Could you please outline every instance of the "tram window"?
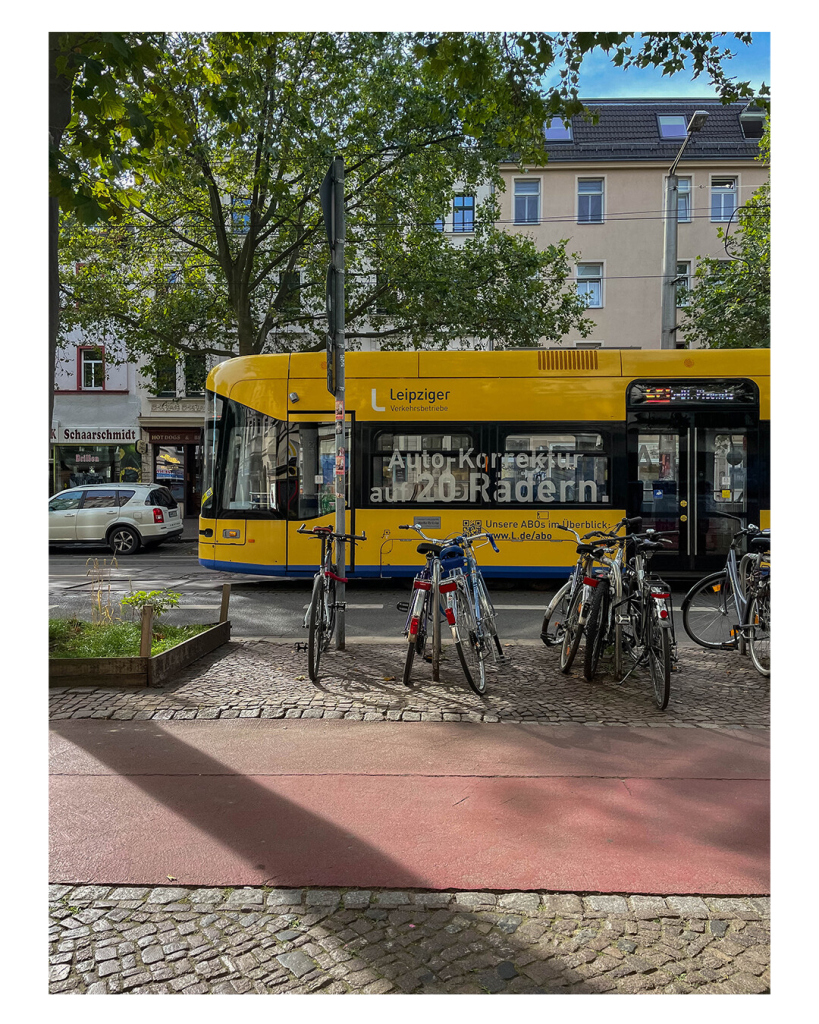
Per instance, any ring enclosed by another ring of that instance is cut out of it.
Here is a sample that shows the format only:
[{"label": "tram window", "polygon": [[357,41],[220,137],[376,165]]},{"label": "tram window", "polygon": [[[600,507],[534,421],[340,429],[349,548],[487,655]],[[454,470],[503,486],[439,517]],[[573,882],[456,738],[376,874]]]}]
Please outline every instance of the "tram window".
[{"label": "tram window", "polygon": [[539,431],[507,433],[504,442],[504,449],[501,455],[497,498],[526,504],[567,503],[602,504],[610,503],[609,480],[609,458],[602,435],[592,432],[543,433]]},{"label": "tram window", "polygon": [[287,475],[287,464],[282,462],[280,439],[284,432],[280,421],[234,402],[228,401],[229,412],[223,459],[224,471],[220,506],[222,514],[228,516],[238,514],[265,517],[279,517],[279,480]]},{"label": "tram window", "polygon": [[480,489],[470,485],[474,477],[475,445],[473,435],[463,432],[457,433],[399,434],[383,430],[375,438],[371,483],[369,498],[375,504],[434,504],[458,502],[474,502],[480,499]]},{"label": "tram window", "polygon": [[205,432],[201,515],[208,518],[212,517],[215,513],[215,487],[217,458],[225,404],[224,398],[208,391],[206,397]]}]

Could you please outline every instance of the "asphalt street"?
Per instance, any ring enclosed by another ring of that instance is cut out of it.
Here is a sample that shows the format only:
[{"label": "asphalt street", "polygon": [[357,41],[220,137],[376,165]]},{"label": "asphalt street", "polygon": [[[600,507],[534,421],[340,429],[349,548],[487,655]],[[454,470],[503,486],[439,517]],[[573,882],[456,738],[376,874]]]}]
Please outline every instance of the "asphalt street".
[{"label": "asphalt street", "polygon": [[[193,544],[182,543],[120,559],[117,567],[111,567],[112,555],[106,547],[65,548],[52,551],[49,561],[49,616],[90,619],[98,585],[93,582],[96,564],[104,573],[103,600],[119,610],[119,600],[133,590],[171,589],[181,595],[179,607],[168,612],[164,620],[172,624],[216,621],[220,609],[222,584],[231,583],[230,614],[232,634],[235,638],[265,637],[299,640],[306,638],[302,623],[311,594],[312,579],[258,577],[212,571],[199,565]],[[406,616],[396,608],[398,602],[406,601],[410,586],[408,579],[354,580],[347,584],[346,636],[393,641],[401,637]],[[489,580],[488,584],[496,609],[499,635],[510,640],[538,642],[543,611],[559,583],[555,581]],[[690,583],[672,587],[674,608],[678,609]],[[679,646],[690,644],[677,611],[675,626]]]}]

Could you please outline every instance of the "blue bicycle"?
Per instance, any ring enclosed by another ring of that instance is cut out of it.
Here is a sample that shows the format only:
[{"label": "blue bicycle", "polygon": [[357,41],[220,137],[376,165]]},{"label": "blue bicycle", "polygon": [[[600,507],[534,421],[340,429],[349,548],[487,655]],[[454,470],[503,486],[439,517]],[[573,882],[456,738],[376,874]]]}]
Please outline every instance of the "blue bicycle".
[{"label": "blue bicycle", "polygon": [[449,626],[463,672],[471,688],[478,694],[484,694],[486,687],[485,663],[490,651],[497,662],[505,662],[495,623],[495,612],[474,552],[475,542],[485,539],[498,551],[492,535],[487,533],[470,537],[456,536],[443,540],[427,537],[418,526],[405,525],[398,528],[415,530],[423,539],[417,550],[427,558],[424,568],[414,579],[412,597],[406,609],[408,613],[404,632],[409,640],[402,682],[409,687],[412,667],[416,654],[423,656],[428,638],[432,638],[433,679],[437,681],[437,666],[440,655],[441,624],[445,621]]}]

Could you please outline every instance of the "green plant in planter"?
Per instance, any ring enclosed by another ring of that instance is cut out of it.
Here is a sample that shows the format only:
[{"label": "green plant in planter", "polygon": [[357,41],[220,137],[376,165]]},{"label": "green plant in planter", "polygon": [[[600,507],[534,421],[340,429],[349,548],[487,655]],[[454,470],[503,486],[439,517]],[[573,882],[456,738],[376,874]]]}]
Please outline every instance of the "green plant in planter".
[{"label": "green plant in planter", "polygon": [[169,590],[155,590],[150,592],[142,591],[133,592],[121,600],[122,606],[131,608],[133,616],[141,615],[144,608],[148,606],[152,607],[154,617],[158,618],[171,608],[178,606],[180,594]]}]

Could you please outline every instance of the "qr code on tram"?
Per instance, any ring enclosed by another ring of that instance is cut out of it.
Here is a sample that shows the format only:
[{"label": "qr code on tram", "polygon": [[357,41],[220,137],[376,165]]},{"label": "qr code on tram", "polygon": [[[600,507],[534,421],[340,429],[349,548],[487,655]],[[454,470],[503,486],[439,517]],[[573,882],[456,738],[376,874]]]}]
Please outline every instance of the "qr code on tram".
[{"label": "qr code on tram", "polygon": [[482,522],[479,520],[463,520],[463,534],[466,536],[471,536],[479,534],[482,532]]}]

